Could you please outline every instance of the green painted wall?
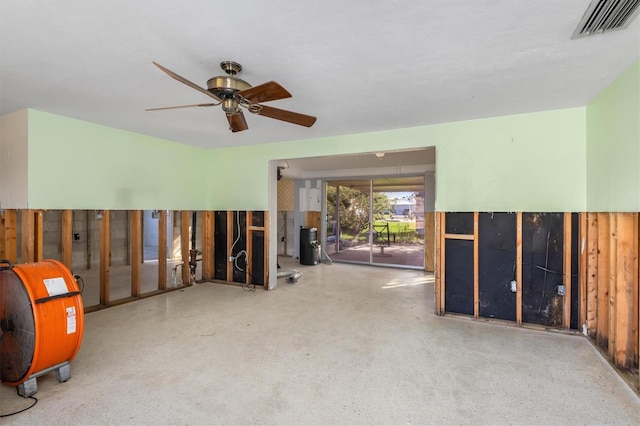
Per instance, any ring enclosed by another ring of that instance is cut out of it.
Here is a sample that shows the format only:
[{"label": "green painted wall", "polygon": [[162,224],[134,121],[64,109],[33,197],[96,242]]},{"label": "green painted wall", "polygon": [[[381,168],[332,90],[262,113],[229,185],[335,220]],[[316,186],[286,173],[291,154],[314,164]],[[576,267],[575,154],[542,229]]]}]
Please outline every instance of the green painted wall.
[{"label": "green painted wall", "polygon": [[[213,209],[267,209],[269,184],[267,177],[269,160],[436,146],[436,209],[441,211],[583,211],[586,206],[586,138],[585,107],[568,109],[435,125],[390,131],[232,148],[215,149],[208,152],[210,173],[209,206]],[[230,180],[223,176],[233,176]]]},{"label": "green painted wall", "polygon": [[583,211],[586,206],[586,139],[585,108],[574,108],[380,132],[250,146],[204,150],[34,110],[29,110],[29,207],[56,209],[180,209],[267,210],[270,184],[268,169],[269,160],[325,155],[334,155],[431,146],[436,146],[436,209],[442,211]]},{"label": "green painted wall", "polygon": [[31,209],[206,209],[205,187],[199,183],[204,181],[206,160],[202,149],[178,144],[147,136],[34,110],[29,110],[28,129],[29,138],[28,153],[28,204]]},{"label": "green painted wall", "polygon": [[640,211],[640,59],[633,64],[587,106],[587,206],[589,211]]}]

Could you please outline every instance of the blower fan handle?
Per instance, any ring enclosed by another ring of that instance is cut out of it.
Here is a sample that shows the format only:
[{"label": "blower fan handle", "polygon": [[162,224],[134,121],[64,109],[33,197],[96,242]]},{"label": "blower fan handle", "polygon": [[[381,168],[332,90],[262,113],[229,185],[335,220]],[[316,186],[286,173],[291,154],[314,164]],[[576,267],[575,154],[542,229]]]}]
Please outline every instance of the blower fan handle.
[{"label": "blower fan handle", "polygon": [[5,270],[12,269],[14,266],[13,262],[7,259],[0,259],[0,265],[3,264],[9,265],[7,266],[0,266],[0,271]]}]

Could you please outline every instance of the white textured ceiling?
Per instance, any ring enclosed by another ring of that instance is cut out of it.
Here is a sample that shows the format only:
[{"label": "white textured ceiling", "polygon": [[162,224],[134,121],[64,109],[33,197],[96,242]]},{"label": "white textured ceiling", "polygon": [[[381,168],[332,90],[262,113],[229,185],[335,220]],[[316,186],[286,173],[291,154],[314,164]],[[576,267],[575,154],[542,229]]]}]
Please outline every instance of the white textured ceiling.
[{"label": "white textured ceiling", "polygon": [[[640,19],[636,19],[627,30],[575,40],[570,39],[590,0],[387,0],[383,1],[361,0],[254,0],[232,1],[196,0],[1,0],[0,5],[0,116],[27,107],[202,147],[245,145],[383,130],[484,117],[585,105],[640,55]],[[232,134],[219,107],[146,112],[144,108],[208,102],[212,99],[174,80],[152,65],[153,60],[203,87],[211,76],[224,74],[218,64],[225,59],[241,63],[245,70],[238,76],[254,85],[275,79],[293,94],[293,98],[268,103],[269,105],[317,116],[315,127],[306,128],[246,113],[249,130]]]}]

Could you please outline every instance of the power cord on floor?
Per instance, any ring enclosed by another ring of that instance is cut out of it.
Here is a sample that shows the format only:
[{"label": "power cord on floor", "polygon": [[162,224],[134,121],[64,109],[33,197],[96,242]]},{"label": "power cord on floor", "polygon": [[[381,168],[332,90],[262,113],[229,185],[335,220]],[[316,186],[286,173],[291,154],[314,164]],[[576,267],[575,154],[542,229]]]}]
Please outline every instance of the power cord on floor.
[{"label": "power cord on floor", "polygon": [[[21,410],[12,413],[6,414],[0,414],[0,418],[2,418],[12,416],[26,411],[32,408],[36,405],[38,401],[36,397],[32,396],[30,396],[25,398],[25,399],[29,399],[33,400],[33,403],[29,406]],[[18,395],[19,397],[20,395],[18,389],[16,386],[16,391]]]}]

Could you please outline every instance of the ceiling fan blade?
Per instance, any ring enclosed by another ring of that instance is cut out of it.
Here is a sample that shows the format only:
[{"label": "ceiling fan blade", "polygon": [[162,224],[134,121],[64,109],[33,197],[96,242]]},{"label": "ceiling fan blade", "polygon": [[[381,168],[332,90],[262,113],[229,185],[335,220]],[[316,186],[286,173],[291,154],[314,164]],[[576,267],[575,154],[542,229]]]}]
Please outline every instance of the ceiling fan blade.
[{"label": "ceiling fan blade", "polygon": [[221,101],[217,96],[205,89],[177,74],[157,63],[154,62],[152,63],[168,75],[178,81],[215,99]]},{"label": "ceiling fan blade", "polygon": [[207,107],[216,106],[220,104],[218,103],[204,103],[202,104],[196,104],[177,106],[162,107],[156,108],[149,108],[144,110],[147,111],[154,111],[158,110],[177,109],[181,108],[200,107]]},{"label": "ceiling fan blade", "polygon": [[270,81],[260,85],[238,92],[238,94],[252,103],[259,103],[288,98],[292,96],[287,90],[278,83],[274,81]]},{"label": "ceiling fan blade", "polygon": [[247,130],[248,126],[242,110],[238,110],[237,112],[232,115],[227,115],[228,121],[232,132],[237,132]]},{"label": "ceiling fan blade", "polygon": [[256,114],[279,120],[285,121],[290,123],[299,125],[307,127],[311,127],[316,121],[316,117],[276,108],[262,105],[260,105],[260,110]]}]

